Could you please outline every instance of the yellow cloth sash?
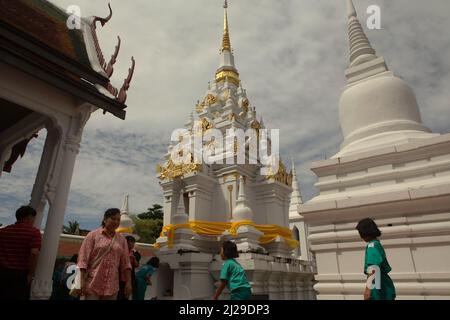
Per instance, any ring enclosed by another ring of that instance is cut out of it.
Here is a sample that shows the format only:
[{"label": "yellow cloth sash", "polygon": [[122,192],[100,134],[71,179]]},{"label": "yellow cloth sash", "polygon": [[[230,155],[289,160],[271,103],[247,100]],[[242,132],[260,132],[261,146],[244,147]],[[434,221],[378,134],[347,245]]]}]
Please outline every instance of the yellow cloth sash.
[{"label": "yellow cloth sash", "polygon": [[[220,236],[227,230],[232,236],[236,236],[240,226],[247,225],[252,226],[263,233],[259,241],[262,244],[268,244],[280,237],[284,239],[289,246],[293,249],[299,247],[299,242],[292,238],[292,233],[290,229],[276,225],[257,225],[251,221],[227,222],[229,223],[219,222],[195,221],[191,221],[187,223],[175,225],[172,224],[164,226],[160,235],[162,237],[167,237],[169,247],[173,247],[174,233],[176,229],[190,229],[199,235],[212,236]],[[160,247],[157,243],[154,247]]]},{"label": "yellow cloth sash", "polygon": [[128,233],[132,234],[133,233],[133,229],[131,228],[118,228],[117,230],[116,228],[116,232],[121,233]]}]

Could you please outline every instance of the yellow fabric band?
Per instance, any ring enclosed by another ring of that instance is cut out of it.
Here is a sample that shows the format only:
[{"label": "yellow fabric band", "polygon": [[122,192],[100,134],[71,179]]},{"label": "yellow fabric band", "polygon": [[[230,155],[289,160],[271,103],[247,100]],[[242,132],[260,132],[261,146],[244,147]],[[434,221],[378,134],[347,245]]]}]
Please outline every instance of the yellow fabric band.
[{"label": "yellow fabric band", "polygon": [[[279,237],[283,238],[292,249],[299,247],[299,242],[292,238],[292,233],[290,229],[276,225],[257,225],[251,221],[242,221],[225,223],[221,222],[193,221],[188,223],[175,225],[172,224],[164,226],[160,235],[162,237],[167,237],[169,247],[173,247],[174,233],[176,229],[190,229],[199,235],[212,236],[220,236],[227,230],[232,236],[236,236],[239,227],[246,225],[252,226],[263,233],[263,235],[259,240],[261,244],[267,244],[272,242]],[[154,247],[160,247],[158,243]]]},{"label": "yellow fabric band", "polygon": [[133,229],[131,228],[118,228],[117,230],[116,228],[116,232],[121,233],[128,233],[132,234],[133,233]]}]

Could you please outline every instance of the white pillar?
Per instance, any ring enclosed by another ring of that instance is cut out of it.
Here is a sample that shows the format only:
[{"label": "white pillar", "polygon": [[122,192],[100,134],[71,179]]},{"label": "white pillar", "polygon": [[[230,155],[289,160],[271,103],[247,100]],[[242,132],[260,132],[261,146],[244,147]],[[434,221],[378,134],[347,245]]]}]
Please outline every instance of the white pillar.
[{"label": "white pillar", "polygon": [[68,140],[64,141],[62,157],[63,157],[62,166],[53,203],[50,206],[40,254],[34,280],[32,286],[32,299],[47,299],[51,296],[52,290],[52,281],[53,271],[58,249],[60,237],[64,219],[66,206],[70,189],[70,186],[76,158],[79,151],[79,141]]},{"label": "white pillar", "polygon": [[302,220],[301,222],[295,224],[297,227],[299,231],[299,238],[301,255],[300,259],[303,260],[307,261],[311,261],[311,254],[309,250],[308,233],[308,227],[306,223]]},{"label": "white pillar", "polygon": [[30,205],[37,211],[37,214],[34,225],[36,228],[40,229],[43,217],[43,212],[47,203],[46,194],[50,174],[55,170],[54,161],[58,145],[58,133],[56,128],[48,126],[47,129],[47,135],[41,159],[38,171],[31,195]]}]

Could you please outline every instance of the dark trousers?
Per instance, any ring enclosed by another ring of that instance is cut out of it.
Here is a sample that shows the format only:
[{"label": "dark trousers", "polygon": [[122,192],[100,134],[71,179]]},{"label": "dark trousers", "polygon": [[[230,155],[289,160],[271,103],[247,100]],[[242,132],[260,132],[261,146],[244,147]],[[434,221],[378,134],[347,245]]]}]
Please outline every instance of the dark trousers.
[{"label": "dark trousers", "polygon": [[127,299],[125,296],[125,288],[126,282],[119,281],[119,290],[117,300],[135,300],[135,294],[136,286],[135,279],[136,278],[132,277],[132,295]]},{"label": "dark trousers", "polygon": [[16,270],[0,267],[0,300],[29,300],[30,296],[30,288],[28,284],[27,279],[28,272],[26,271]]}]

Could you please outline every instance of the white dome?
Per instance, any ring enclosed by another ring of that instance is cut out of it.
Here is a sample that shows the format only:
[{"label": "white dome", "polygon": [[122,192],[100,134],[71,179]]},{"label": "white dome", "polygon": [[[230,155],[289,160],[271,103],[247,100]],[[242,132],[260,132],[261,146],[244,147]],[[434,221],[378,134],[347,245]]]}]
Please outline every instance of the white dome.
[{"label": "white dome", "polygon": [[429,130],[421,124],[421,117],[415,94],[405,81],[397,77],[393,76],[391,72],[388,72],[383,75],[369,79],[363,81],[347,87],[342,94],[340,102],[340,121],[342,130],[344,137],[342,148],[349,144],[362,139],[382,133],[398,131],[429,132]]},{"label": "white dome", "polygon": [[233,211],[233,219],[234,221],[251,220],[253,219],[253,213],[251,209],[247,206],[243,204],[238,204]]},{"label": "white dome", "polygon": [[134,224],[131,218],[126,214],[122,213],[121,216],[119,228],[133,228],[134,226]]}]

